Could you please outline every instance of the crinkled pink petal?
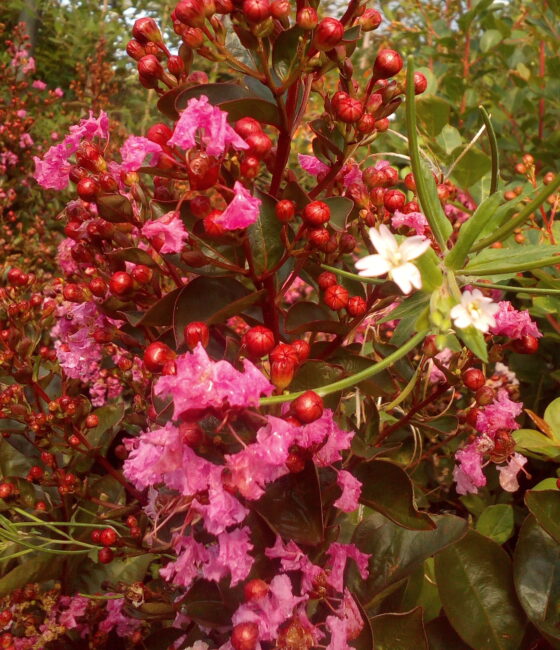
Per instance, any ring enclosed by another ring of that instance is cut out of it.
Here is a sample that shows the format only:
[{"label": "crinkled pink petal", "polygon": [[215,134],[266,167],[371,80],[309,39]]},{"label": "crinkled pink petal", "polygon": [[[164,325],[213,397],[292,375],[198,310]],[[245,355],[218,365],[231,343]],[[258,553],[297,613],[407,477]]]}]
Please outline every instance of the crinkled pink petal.
[{"label": "crinkled pink petal", "polygon": [[174,211],[167,213],[158,219],[147,221],[142,227],[141,231],[143,236],[156,240],[163,239],[163,244],[158,251],[165,254],[170,253],[177,253],[183,250],[184,243],[188,238],[188,234],[178,213]]},{"label": "crinkled pink petal", "polygon": [[480,410],[476,422],[476,427],[479,432],[493,436],[499,431],[504,429],[510,431],[516,429],[518,425],[515,418],[520,415],[523,409],[523,404],[510,400],[506,389],[498,389],[497,395],[492,403]]},{"label": "crinkled pink petal", "polygon": [[347,638],[347,624],[346,620],[337,616],[328,616],[325,621],[328,629],[330,631],[331,637],[330,643],[326,646],[326,650],[352,650],[351,646],[348,645]]},{"label": "crinkled pink petal", "polygon": [[479,487],[486,485],[486,478],[483,472],[482,466],[483,462],[483,456],[478,447],[476,441],[455,452],[455,458],[459,464],[454,467],[453,478],[456,483],[456,489],[458,494],[477,493]]},{"label": "crinkled pink petal", "polygon": [[361,493],[362,483],[358,480],[349,472],[345,470],[339,470],[337,478],[337,485],[341,488],[342,492],[341,496],[334,502],[334,506],[345,512],[353,512],[359,505],[358,501]]},{"label": "crinkled pink petal", "polygon": [[327,551],[327,555],[330,561],[330,573],[328,581],[337,591],[342,592],[344,588],[343,580],[346,563],[348,558],[353,559],[357,566],[360,575],[364,580],[369,576],[368,562],[371,555],[362,552],[353,544],[332,543]]},{"label": "crinkled pink petal", "polygon": [[509,301],[501,301],[498,303],[499,311],[494,316],[495,322],[495,326],[491,328],[491,333],[495,335],[503,335],[513,339],[519,339],[525,336],[532,336],[538,338],[543,336],[537,325],[531,318],[528,310],[518,310],[513,307]]},{"label": "crinkled pink petal", "polygon": [[329,167],[314,156],[310,155],[302,154],[298,154],[298,161],[302,169],[315,176],[317,176],[322,173],[328,172]]},{"label": "crinkled pink petal", "polygon": [[210,555],[208,563],[202,572],[203,577],[217,582],[229,573],[231,577],[231,586],[233,587],[248,576],[254,561],[249,552],[253,549],[253,545],[250,541],[250,531],[248,527],[236,528],[229,532],[225,531],[218,535],[218,546],[209,547]]},{"label": "crinkled pink petal", "polygon": [[144,137],[138,136],[129,136],[122,146],[120,152],[122,161],[121,166],[122,171],[133,172],[137,171],[140,167],[144,166],[146,157],[151,155],[150,165],[157,164],[162,149],[160,145]]},{"label": "crinkled pink petal", "polygon": [[233,188],[235,193],[234,197],[227,207],[215,220],[215,221],[226,230],[244,229],[259,220],[261,200],[253,196],[240,182],[236,181]]},{"label": "crinkled pink petal", "polygon": [[519,489],[519,485],[517,477],[519,473],[527,462],[527,458],[518,453],[514,453],[506,465],[500,466],[496,466],[500,474],[499,480],[501,486],[505,491],[514,492]]},{"label": "crinkled pink petal", "polygon": [[422,213],[416,212],[404,213],[398,210],[396,210],[392,217],[391,222],[392,227],[396,229],[405,226],[414,230],[419,235],[423,235],[429,227],[428,221]]}]

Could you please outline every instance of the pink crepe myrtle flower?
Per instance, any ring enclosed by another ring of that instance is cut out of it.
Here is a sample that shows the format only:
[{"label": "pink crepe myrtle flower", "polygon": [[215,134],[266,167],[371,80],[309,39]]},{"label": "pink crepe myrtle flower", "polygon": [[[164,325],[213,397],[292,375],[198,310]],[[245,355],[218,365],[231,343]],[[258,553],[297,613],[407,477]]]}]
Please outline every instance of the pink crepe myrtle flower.
[{"label": "pink crepe myrtle flower", "polygon": [[53,90],[53,94],[58,98],[60,98],[64,96],[64,91],[59,87],[58,87]]},{"label": "pink crepe myrtle flower", "polygon": [[454,456],[459,464],[454,467],[453,478],[456,483],[456,489],[459,494],[464,495],[468,493],[477,493],[479,487],[486,485],[486,478],[482,470],[483,466],[483,455],[476,440],[462,449],[458,450]]},{"label": "pink crepe myrtle flower", "polygon": [[329,171],[329,167],[324,163],[314,156],[305,154],[298,154],[298,161],[301,167],[310,174],[314,176],[318,176],[320,174],[325,173]]},{"label": "pink crepe myrtle flower", "polygon": [[349,161],[343,168],[341,172],[343,183],[346,187],[354,184],[363,185],[363,180],[362,173],[359,166],[353,161]]},{"label": "pink crepe myrtle flower", "polygon": [[193,504],[193,509],[199,513],[203,518],[204,526],[208,532],[217,536],[230,526],[239,524],[246,518],[249,513],[248,509],[244,507],[238,499],[225,489],[222,479],[223,470],[223,466],[212,465],[208,475],[208,500],[203,503],[197,502]]},{"label": "pink crepe myrtle flower", "polygon": [[58,604],[62,610],[58,618],[58,623],[68,629],[77,629],[82,624],[77,619],[85,615],[91,601],[87,598],[78,595],[73,597],[67,596],[61,596]]},{"label": "pink crepe myrtle flower", "polygon": [[216,362],[212,361],[200,343],[193,351],[176,358],[176,375],[161,376],[155,386],[155,395],[171,396],[174,404],[174,419],[189,411],[199,411],[212,408],[257,406],[261,395],[270,395],[275,389],[259,370],[248,360],[243,361],[244,371],[238,371],[229,362],[222,360]]},{"label": "pink crepe myrtle flower", "polygon": [[129,616],[123,611],[126,604],[125,598],[119,599],[108,599],[106,605],[107,617],[100,623],[99,628],[100,631],[107,634],[113,630],[120,638],[128,638],[138,629],[143,625],[142,620]]},{"label": "pink crepe myrtle flower", "polygon": [[227,207],[214,221],[226,230],[243,229],[253,224],[258,220],[260,213],[261,200],[252,196],[250,192],[237,180],[234,185],[234,197]]},{"label": "pink crepe myrtle flower", "polygon": [[196,144],[195,134],[199,133],[201,142],[205,147],[207,153],[212,156],[222,156],[230,146],[238,150],[248,149],[249,145],[243,140],[227,122],[227,113],[211,104],[207,96],[203,95],[199,98],[191,98],[186,107],[182,112],[176,124],[174,132],[168,143],[169,146],[177,146],[185,150],[193,148]]},{"label": "pink crepe myrtle flower", "polygon": [[142,235],[150,239],[155,247],[161,253],[178,253],[183,249],[184,243],[188,238],[188,234],[180,217],[178,212],[172,211],[167,213],[158,219],[147,221],[141,228]]},{"label": "pink crepe myrtle flower", "polygon": [[281,567],[283,571],[301,571],[302,577],[301,590],[303,594],[310,592],[314,589],[316,583],[319,576],[325,573],[321,567],[313,564],[305,553],[291,539],[285,544],[279,536],[277,536],[274,546],[265,549],[265,555],[272,559],[280,559]]},{"label": "pink crepe myrtle flower", "polygon": [[347,588],[345,588],[342,602],[338,610],[338,614],[346,621],[347,631],[347,635],[349,639],[354,639],[358,637],[364,626],[364,620],[355,599]]},{"label": "pink crepe myrtle flower", "polygon": [[253,600],[243,604],[237,609],[232,618],[233,626],[243,622],[253,622],[257,624],[259,631],[259,640],[266,641],[272,641],[277,637],[278,629],[284,622],[292,616],[296,607],[307,599],[306,595],[300,597],[293,595],[291,581],[287,575],[281,574],[276,576],[271,580],[268,593],[262,598]]},{"label": "pink crepe myrtle flower", "polygon": [[24,119],[27,115],[27,111],[24,109],[19,109],[16,113],[17,117],[21,118],[19,119]]},{"label": "pink crepe myrtle flower", "polygon": [[504,429],[509,431],[517,429],[518,425],[515,418],[521,414],[523,407],[522,403],[512,401],[509,397],[506,389],[499,389],[493,402],[479,411],[476,422],[476,428],[479,432],[488,434],[491,437],[499,431]]},{"label": "pink crepe myrtle flower", "polygon": [[[432,360],[430,364],[430,368],[429,381],[432,383],[442,383],[448,380],[444,373],[438,367]],[[447,368],[450,361],[453,355],[453,351],[449,348],[445,348],[437,353],[434,358],[438,360],[443,367]]]},{"label": "pink crepe myrtle flower", "polygon": [[122,161],[120,167],[121,170],[127,172],[135,172],[145,164],[145,160],[147,156],[151,156],[150,164],[157,164],[162,149],[160,145],[144,137],[138,136],[129,136],[122,146],[120,152]]},{"label": "pink crepe myrtle flower", "polygon": [[396,210],[391,219],[391,224],[393,228],[398,229],[405,226],[414,230],[417,235],[423,235],[429,227],[428,221],[422,213],[418,212],[403,213],[399,210]]},{"label": "pink crepe myrtle flower", "polygon": [[202,543],[198,542],[192,537],[181,536],[174,544],[174,549],[177,554],[177,559],[168,563],[164,568],[160,569],[160,575],[167,581],[178,586],[188,589],[192,584],[200,575],[200,566],[208,560],[208,554],[206,548]]},{"label": "pink crepe myrtle flower", "polygon": [[496,467],[500,474],[499,479],[501,487],[506,491],[510,492],[514,492],[519,489],[519,485],[517,477],[519,473],[527,462],[527,458],[518,453],[514,453],[510,458],[506,465],[498,466]]},{"label": "pink crepe myrtle flower", "polygon": [[63,190],[67,187],[69,179],[68,175],[71,167],[69,159],[77,150],[82,139],[91,139],[95,137],[107,139],[109,122],[107,114],[101,110],[99,118],[94,118],[91,110],[89,117],[81,120],[79,124],[70,127],[70,133],[61,143],[51,146],[42,159],[34,156],[35,168],[34,177],[41,186],[47,189]]},{"label": "pink crepe myrtle flower", "polygon": [[518,310],[513,307],[509,301],[500,301],[498,304],[499,310],[494,314],[495,324],[491,329],[491,333],[495,335],[503,335],[513,339],[519,339],[525,336],[532,336],[538,338],[543,336],[536,323],[531,318],[528,310]]},{"label": "pink crepe myrtle flower", "polygon": [[21,149],[32,147],[34,143],[33,139],[30,134],[26,133],[24,133],[20,136],[19,141],[19,145]]},{"label": "pink crepe myrtle flower", "polygon": [[44,82],[39,80],[35,80],[34,82],[33,80],[32,87],[35,89],[41,90],[45,90],[47,88],[47,84]]},{"label": "pink crepe myrtle flower", "polygon": [[331,544],[327,551],[330,567],[330,573],[328,579],[329,584],[334,587],[337,591],[343,592],[344,588],[343,580],[346,563],[349,558],[353,560],[356,564],[361,578],[365,580],[369,576],[368,562],[371,555],[360,551],[354,544],[343,544],[335,542]]},{"label": "pink crepe myrtle flower", "polygon": [[205,579],[218,582],[230,573],[232,587],[237,584],[248,576],[254,561],[249,552],[253,549],[253,545],[250,541],[250,531],[248,527],[234,528],[231,532],[225,531],[218,535],[218,545],[213,545],[208,548],[209,555],[207,564],[203,571],[203,575]]},{"label": "pink crepe myrtle flower", "polygon": [[59,244],[57,248],[56,260],[58,265],[66,275],[70,275],[79,271],[79,266],[73,258],[71,254],[72,249],[76,246],[77,242],[69,238],[64,238]]},{"label": "pink crepe myrtle flower", "polygon": [[341,496],[334,502],[334,506],[345,512],[353,512],[359,505],[358,501],[361,493],[361,489],[362,485],[360,481],[355,478],[351,473],[345,470],[339,470],[337,478],[337,485],[341,488],[342,492]]}]

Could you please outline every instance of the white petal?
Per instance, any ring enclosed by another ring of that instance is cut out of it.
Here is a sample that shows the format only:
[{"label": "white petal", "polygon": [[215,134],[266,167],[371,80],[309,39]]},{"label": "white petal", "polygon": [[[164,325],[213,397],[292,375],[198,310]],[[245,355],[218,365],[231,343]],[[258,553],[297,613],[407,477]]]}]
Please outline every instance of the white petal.
[{"label": "white petal", "polygon": [[399,251],[403,260],[407,262],[415,259],[421,256],[430,246],[430,242],[427,238],[420,236],[414,236],[406,239],[400,244]]},{"label": "white petal", "polygon": [[469,312],[467,311],[463,305],[459,304],[454,306],[451,310],[450,315],[453,320],[456,327],[463,329],[470,326],[472,323]]},{"label": "white petal", "polygon": [[398,250],[398,245],[394,236],[388,228],[383,223],[378,230],[374,228],[370,228],[369,233],[369,237],[377,252],[384,257],[387,257]]},{"label": "white petal", "polygon": [[383,256],[376,254],[364,257],[355,263],[355,267],[359,270],[359,275],[366,277],[375,277],[386,274],[391,268],[391,266],[387,260]]},{"label": "white petal", "polygon": [[404,294],[408,294],[412,291],[412,287],[411,274],[409,268],[411,265],[416,271],[417,269],[410,264],[406,264],[392,269],[390,275],[394,282],[397,284]]}]

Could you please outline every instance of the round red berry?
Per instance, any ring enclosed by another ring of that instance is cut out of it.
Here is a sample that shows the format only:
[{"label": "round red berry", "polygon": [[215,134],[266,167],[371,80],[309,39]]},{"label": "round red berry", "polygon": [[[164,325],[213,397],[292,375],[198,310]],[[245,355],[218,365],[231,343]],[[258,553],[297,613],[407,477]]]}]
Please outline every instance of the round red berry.
[{"label": "round red berry", "polygon": [[333,273],[329,271],[325,271],[320,274],[317,279],[318,284],[321,290],[325,290],[329,287],[337,284],[337,276]]},{"label": "round red berry", "polygon": [[537,338],[530,335],[526,335],[514,341],[513,342],[513,349],[517,352],[521,354],[535,354],[538,350],[539,346],[539,342]]},{"label": "round red berry", "polygon": [[308,225],[318,227],[328,222],[330,218],[330,209],[328,205],[321,201],[313,201],[304,207],[303,215],[303,219]]},{"label": "round red berry", "polygon": [[308,342],[304,340],[296,340],[291,343],[292,348],[296,351],[299,365],[300,364],[307,360],[309,356],[310,352],[310,346]]},{"label": "round red berry", "polygon": [[234,650],[255,650],[259,636],[259,629],[257,623],[251,622],[242,622],[233,627],[231,638],[231,644]]},{"label": "round red berry", "polygon": [[110,292],[119,297],[125,297],[132,293],[133,289],[133,279],[129,273],[120,271],[114,273],[111,277],[109,285]]},{"label": "round red berry", "polygon": [[151,372],[156,373],[161,372],[165,363],[174,359],[175,358],[175,354],[165,343],[157,341],[149,344],[144,353],[143,361],[146,369]]},{"label": "round red berry", "polygon": [[387,79],[397,74],[403,68],[403,61],[399,53],[391,49],[382,49],[377,56],[374,65],[374,73],[376,78],[381,79]]},{"label": "round red berry", "polygon": [[392,213],[403,208],[406,202],[406,197],[402,191],[398,190],[387,190],[384,195],[384,206],[388,211]]},{"label": "round red berry", "polygon": [[296,365],[293,361],[286,359],[281,359],[271,362],[270,376],[271,381],[278,390],[283,390],[288,387],[292,380],[294,375]]},{"label": "round red berry", "polygon": [[103,546],[107,547],[114,546],[118,538],[117,532],[111,528],[106,528],[100,531],[100,542]]},{"label": "round red berry", "polygon": [[184,336],[187,346],[192,350],[200,343],[205,349],[209,342],[209,338],[210,332],[207,324],[200,321],[193,321],[185,326],[184,331]]},{"label": "round red berry", "polygon": [[248,20],[255,23],[259,23],[267,19],[270,15],[270,5],[269,0],[244,0],[242,6],[243,12]]},{"label": "round red berry", "polygon": [[98,559],[99,563],[104,564],[109,564],[113,560],[114,554],[111,548],[101,548],[98,552]]},{"label": "round red berry", "polygon": [[99,185],[95,179],[87,177],[79,179],[77,186],[77,192],[80,198],[84,201],[89,202],[93,202],[100,190]]},{"label": "round red berry", "polygon": [[257,600],[262,598],[268,594],[269,590],[269,586],[264,580],[260,579],[254,579],[247,582],[244,586],[244,597],[246,601]]},{"label": "round red berry", "polygon": [[333,98],[332,104],[336,118],[345,123],[353,123],[358,121],[361,117],[363,113],[363,105],[359,100],[350,96],[346,93],[342,91],[338,91]]},{"label": "round red berry", "polygon": [[283,223],[287,223],[293,219],[295,212],[296,207],[294,202],[290,200],[281,200],[276,204],[275,208],[275,212],[277,219]]},{"label": "round red berry", "polygon": [[331,49],[340,43],[344,35],[344,25],[338,20],[332,17],[328,17],[321,20],[318,24],[315,31],[313,39],[313,44],[319,51],[326,51]]},{"label": "round red berry", "polygon": [[319,419],[323,413],[324,407],[322,398],[316,393],[314,391],[308,390],[294,400],[292,404],[292,409],[295,415],[302,423],[307,424]]},{"label": "round red berry", "polygon": [[414,89],[415,95],[422,94],[426,90],[428,82],[424,74],[415,71],[414,76]]},{"label": "round red berry", "polygon": [[462,377],[463,382],[465,386],[471,390],[475,391],[484,386],[486,380],[484,374],[480,369],[474,368],[469,368],[463,372]]},{"label": "round red berry", "polygon": [[253,134],[262,132],[262,127],[260,123],[255,119],[251,117],[243,117],[236,122],[234,129],[242,138],[246,138]]},{"label": "round red berry", "polygon": [[354,296],[348,300],[348,304],[346,308],[349,314],[354,317],[361,317],[366,313],[367,309],[367,303],[364,298],[358,296]]}]

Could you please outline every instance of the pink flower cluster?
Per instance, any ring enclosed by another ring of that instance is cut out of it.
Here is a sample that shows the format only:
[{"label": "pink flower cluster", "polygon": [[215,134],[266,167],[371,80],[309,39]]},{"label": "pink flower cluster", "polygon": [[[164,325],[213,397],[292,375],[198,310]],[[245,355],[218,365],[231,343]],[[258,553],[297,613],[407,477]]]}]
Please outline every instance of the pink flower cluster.
[{"label": "pink flower cluster", "polygon": [[509,301],[500,301],[498,304],[499,310],[494,316],[496,322],[495,326],[491,328],[491,333],[495,335],[503,335],[513,339],[519,339],[525,336],[531,336],[538,338],[543,335],[538,328],[537,324],[532,320],[528,311],[524,310],[519,311],[513,307]]},{"label": "pink flower cluster", "polygon": [[[491,451],[494,447],[497,434],[504,431],[509,432],[517,428],[516,418],[520,415],[523,409],[523,405],[510,399],[506,390],[502,388],[497,391],[496,397],[492,403],[480,410],[477,417],[476,428],[482,435],[465,447],[456,452],[455,457],[458,462],[453,471],[458,494],[477,493],[478,489],[486,484],[486,477],[483,471],[485,454]],[[497,467],[500,473],[500,484],[505,491],[514,491],[518,489],[517,475],[528,459],[515,452],[508,460],[506,465]]]},{"label": "pink flower cluster", "polygon": [[153,246],[161,253],[178,253],[182,250],[184,243],[188,238],[188,234],[180,217],[178,212],[174,212],[167,213],[158,219],[148,221],[142,226],[141,233],[150,240]]}]

